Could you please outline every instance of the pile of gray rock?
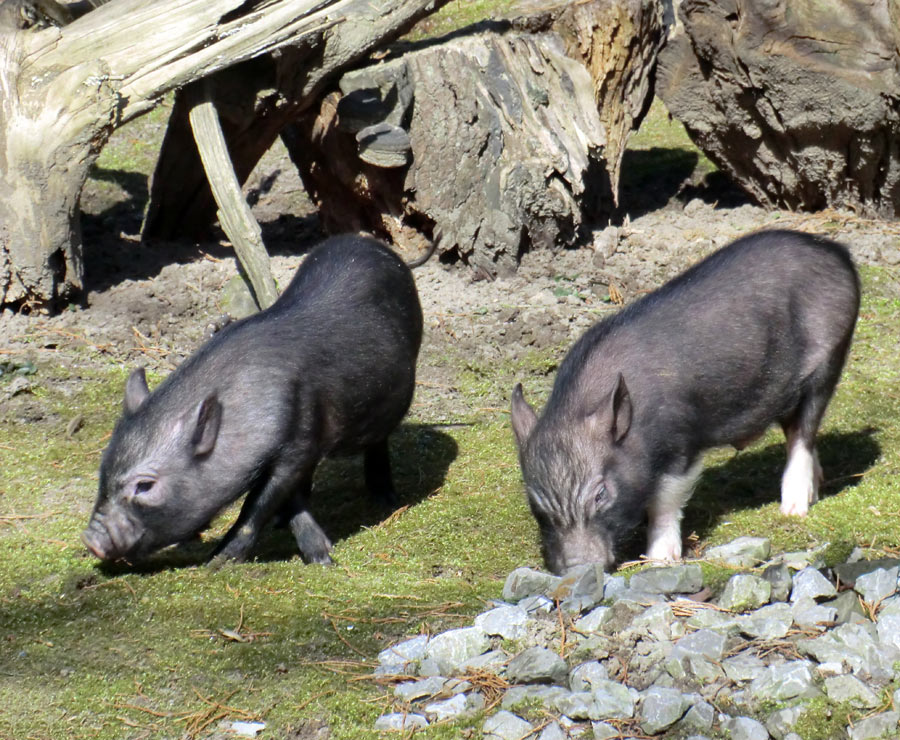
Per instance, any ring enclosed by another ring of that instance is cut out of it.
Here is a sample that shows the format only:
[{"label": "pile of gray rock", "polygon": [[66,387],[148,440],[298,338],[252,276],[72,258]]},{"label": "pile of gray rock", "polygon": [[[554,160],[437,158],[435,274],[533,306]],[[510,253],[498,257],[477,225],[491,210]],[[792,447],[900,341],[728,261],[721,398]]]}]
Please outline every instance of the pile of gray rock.
[{"label": "pile of gray rock", "polygon": [[476,617],[473,625],[431,636],[419,635],[380,652],[375,675],[393,687],[395,710],[377,719],[377,730],[403,730],[481,715],[483,737],[497,740],[658,737],[798,740],[811,703],[842,718],[843,735],[851,740],[900,737],[900,689],[891,694],[900,677],[900,560],[865,561],[857,551],[842,565],[826,569],[823,557],[826,547],[771,557],[769,540],[746,537],[706,551],[703,558],[735,569],[714,599],[697,562],[647,568],[627,578],[603,573],[599,566],[582,566],[561,577],[521,567],[507,577],[501,601]]}]

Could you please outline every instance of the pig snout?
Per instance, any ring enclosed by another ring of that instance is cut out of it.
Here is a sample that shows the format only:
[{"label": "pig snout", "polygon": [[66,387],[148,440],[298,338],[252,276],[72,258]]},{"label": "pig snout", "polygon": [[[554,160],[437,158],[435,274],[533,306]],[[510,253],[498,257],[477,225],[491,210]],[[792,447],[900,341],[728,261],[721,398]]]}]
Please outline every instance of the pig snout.
[{"label": "pig snout", "polygon": [[551,570],[559,575],[576,566],[593,563],[599,563],[607,572],[614,561],[615,556],[611,539],[600,532],[585,526],[578,526],[556,536],[545,542],[545,556]]},{"label": "pig snout", "polygon": [[129,517],[114,512],[112,516],[95,513],[88,525],[81,535],[82,541],[93,555],[102,560],[111,561],[119,559],[134,551],[139,545],[142,534],[142,528]]}]

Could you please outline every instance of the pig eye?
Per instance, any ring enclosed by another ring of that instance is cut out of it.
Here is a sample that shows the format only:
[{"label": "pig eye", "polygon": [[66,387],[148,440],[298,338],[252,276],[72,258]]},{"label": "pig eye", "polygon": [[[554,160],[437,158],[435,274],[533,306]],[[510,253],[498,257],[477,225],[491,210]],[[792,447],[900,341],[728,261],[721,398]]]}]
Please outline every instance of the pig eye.
[{"label": "pig eye", "polygon": [[600,484],[595,495],[595,503],[600,504],[606,496],[607,490],[605,484]]},{"label": "pig eye", "polygon": [[134,495],[139,495],[148,493],[155,485],[155,481],[147,479],[143,480],[140,480],[135,483],[134,490]]}]

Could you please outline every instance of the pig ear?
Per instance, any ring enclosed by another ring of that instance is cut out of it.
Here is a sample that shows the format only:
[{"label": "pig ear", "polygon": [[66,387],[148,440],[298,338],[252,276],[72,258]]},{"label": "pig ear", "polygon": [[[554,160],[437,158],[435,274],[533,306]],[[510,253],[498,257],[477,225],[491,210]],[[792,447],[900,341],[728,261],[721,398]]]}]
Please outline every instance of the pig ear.
[{"label": "pig ear", "polygon": [[521,384],[517,384],[514,389],[511,402],[511,419],[514,432],[519,446],[523,446],[530,436],[536,423],[537,419],[536,413],[524,398],[523,390]]},{"label": "pig ear", "polygon": [[610,430],[615,443],[620,442],[628,432],[632,419],[632,404],[629,392],[623,376],[619,372],[616,387],[612,394],[611,403],[612,421]]},{"label": "pig ear", "polygon": [[138,367],[130,375],[126,383],[124,398],[124,408],[127,413],[135,413],[140,406],[150,393],[146,380],[144,367]]},{"label": "pig ear", "polygon": [[215,394],[211,394],[198,405],[195,418],[196,424],[191,439],[194,456],[206,455],[214,448],[219,430],[221,418],[222,408]]}]

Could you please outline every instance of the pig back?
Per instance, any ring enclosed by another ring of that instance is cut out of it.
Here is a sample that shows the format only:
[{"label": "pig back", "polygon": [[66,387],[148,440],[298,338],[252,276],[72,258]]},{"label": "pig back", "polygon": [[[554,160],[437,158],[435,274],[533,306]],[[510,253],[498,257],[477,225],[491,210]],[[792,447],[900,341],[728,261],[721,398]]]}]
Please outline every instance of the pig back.
[{"label": "pig back", "polygon": [[741,442],[761,432],[795,408],[812,384],[840,373],[858,312],[860,283],[846,248],[830,241],[795,232],[775,231],[750,235],[720,250],[652,293],[587,331],[562,363],[549,406],[588,407],[610,392],[620,371],[627,382],[634,408],[636,426],[650,443],[665,447],[667,439],[693,438],[698,448]]}]

